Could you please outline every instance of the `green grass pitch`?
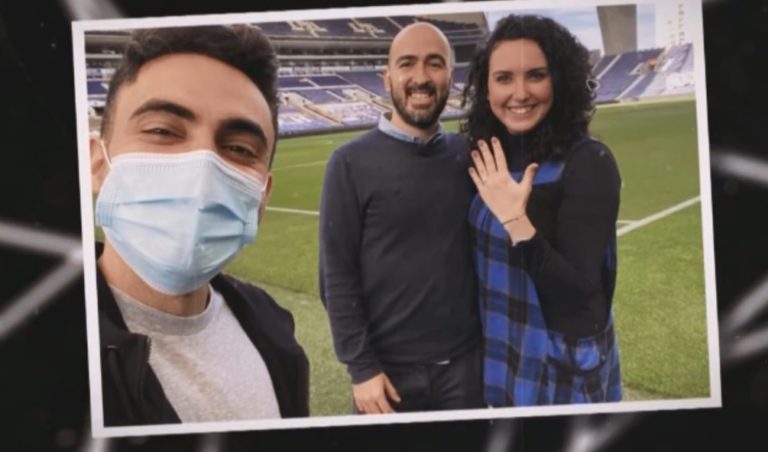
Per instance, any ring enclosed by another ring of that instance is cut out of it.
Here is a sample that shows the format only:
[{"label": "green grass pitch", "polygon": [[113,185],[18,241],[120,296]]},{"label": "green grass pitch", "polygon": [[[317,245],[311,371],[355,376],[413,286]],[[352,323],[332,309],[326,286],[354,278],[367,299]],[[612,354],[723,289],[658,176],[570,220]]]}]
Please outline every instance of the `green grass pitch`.
[{"label": "green grass pitch", "polygon": [[[618,279],[614,305],[621,351],[625,400],[709,397],[708,360],[705,309],[700,203],[696,204],[619,237]],[[263,286],[294,315],[299,339],[309,356],[311,367],[311,415],[349,414],[351,407],[351,386],[345,370],[337,361],[333,349],[327,318],[318,296],[317,269],[318,253],[317,212],[325,163],[335,148],[362,132],[358,131],[280,140],[273,168],[274,190],[268,206],[307,212],[288,212],[269,210],[264,217],[256,242],[226,269],[230,273]],[[699,195],[695,102],[689,99],[671,102],[641,103],[598,109],[590,132],[611,147],[618,161],[623,181],[619,228]],[[446,123],[446,129],[456,130],[457,123]]]}]

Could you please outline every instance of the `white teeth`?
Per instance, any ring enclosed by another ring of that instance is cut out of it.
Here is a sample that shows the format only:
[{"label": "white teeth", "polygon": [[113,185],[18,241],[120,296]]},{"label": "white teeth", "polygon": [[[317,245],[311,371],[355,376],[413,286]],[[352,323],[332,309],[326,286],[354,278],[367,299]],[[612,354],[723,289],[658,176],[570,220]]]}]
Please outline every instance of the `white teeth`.
[{"label": "white teeth", "polygon": [[531,111],[534,107],[535,106],[527,106],[523,107],[508,107],[508,111],[509,109],[512,113],[519,114],[525,114]]}]

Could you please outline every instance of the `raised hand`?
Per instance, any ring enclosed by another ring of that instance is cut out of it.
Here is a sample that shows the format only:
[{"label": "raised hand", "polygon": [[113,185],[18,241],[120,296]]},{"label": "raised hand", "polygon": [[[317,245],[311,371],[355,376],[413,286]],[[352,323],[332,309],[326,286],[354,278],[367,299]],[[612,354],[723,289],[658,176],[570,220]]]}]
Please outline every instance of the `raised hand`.
[{"label": "raised hand", "polygon": [[474,167],[470,167],[469,173],[478,190],[480,196],[491,211],[502,224],[507,225],[522,219],[526,216],[526,207],[533,185],[533,181],[538,164],[532,163],[526,167],[522,180],[518,183],[509,173],[505,155],[498,139],[494,136],[491,140],[492,151],[484,140],[478,140],[478,150],[474,150],[470,153],[474,163]]}]

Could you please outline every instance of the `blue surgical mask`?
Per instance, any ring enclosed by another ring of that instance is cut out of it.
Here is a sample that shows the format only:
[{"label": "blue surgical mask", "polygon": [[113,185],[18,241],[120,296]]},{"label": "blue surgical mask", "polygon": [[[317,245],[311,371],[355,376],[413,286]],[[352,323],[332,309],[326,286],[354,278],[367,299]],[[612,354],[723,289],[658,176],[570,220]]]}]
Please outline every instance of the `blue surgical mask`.
[{"label": "blue surgical mask", "polygon": [[118,254],[135,273],[151,287],[165,294],[174,295],[189,293],[206,284],[230,262],[245,245],[253,241],[257,232],[259,208],[265,188],[265,183],[231,166],[214,151],[199,150],[176,154],[138,153],[121,154],[112,160],[111,167],[98,196],[95,210],[96,224],[102,227],[107,239]]}]

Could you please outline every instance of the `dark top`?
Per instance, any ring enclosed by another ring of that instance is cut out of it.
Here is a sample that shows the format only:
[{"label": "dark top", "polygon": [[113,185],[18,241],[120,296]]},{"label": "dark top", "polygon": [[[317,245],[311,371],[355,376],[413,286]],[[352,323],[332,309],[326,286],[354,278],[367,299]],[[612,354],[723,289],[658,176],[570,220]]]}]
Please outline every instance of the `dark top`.
[{"label": "dark top", "polygon": [[[149,339],[143,335],[131,333],[127,328],[109,287],[97,268],[97,282],[99,313],[99,326],[101,357],[101,372],[104,418],[105,427],[154,424],[179,423],[180,419],[168,400],[157,377],[149,364]],[[220,293],[245,332],[263,358],[271,378],[282,418],[309,416],[309,363],[304,351],[295,339],[293,317],[260,288],[221,274],[213,278],[211,285]],[[97,254],[101,254],[102,246],[97,243]]]},{"label": "dark top", "polygon": [[[585,136],[576,142],[564,157],[561,174],[551,176],[551,183],[536,184],[529,200],[527,213],[537,232],[532,239],[519,245],[523,250],[526,270],[535,284],[547,325],[551,329],[571,336],[582,337],[591,336],[602,330],[607,323],[615,284],[616,272],[615,255],[613,265],[605,266],[606,254],[615,238],[621,183],[618,167],[610,150],[602,143]],[[522,171],[529,162],[526,136],[506,136],[504,146],[510,171]]]},{"label": "dark top", "polygon": [[336,352],[340,360],[347,365],[353,383],[363,382],[383,370],[380,363],[430,363],[452,358],[477,343],[480,337],[475,275],[472,267],[469,228],[466,218],[473,192],[467,170],[468,144],[457,135],[438,133],[425,143],[409,142],[378,129],[373,129],[336,150],[327,164],[320,207],[320,295],[328,311]]}]

